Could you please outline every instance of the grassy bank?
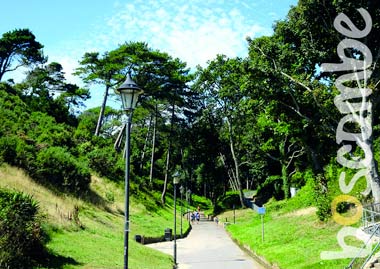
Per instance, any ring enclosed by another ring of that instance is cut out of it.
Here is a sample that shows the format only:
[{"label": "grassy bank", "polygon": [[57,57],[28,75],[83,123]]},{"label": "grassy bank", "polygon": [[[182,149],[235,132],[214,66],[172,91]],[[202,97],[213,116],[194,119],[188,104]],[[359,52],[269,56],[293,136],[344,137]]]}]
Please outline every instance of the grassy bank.
[{"label": "grassy bank", "polygon": [[[44,222],[44,226],[50,238],[47,246],[50,252],[54,254],[45,268],[121,268],[123,263],[124,191],[123,186],[97,177],[92,178],[91,188],[92,192],[84,199],[78,199],[70,196],[56,195],[48,189],[35,183],[20,170],[3,164],[0,168],[0,187],[14,189],[33,195],[34,199],[38,201]],[[168,195],[167,200],[167,206],[163,207],[158,203],[160,194],[158,193],[149,194],[142,192],[131,198],[130,213],[131,228],[129,242],[129,263],[131,269],[147,269],[151,268],[158,269],[171,268],[172,264],[171,257],[137,243],[133,240],[135,235],[142,235],[148,237],[159,237],[163,236],[165,228],[173,228],[173,201]],[[178,206],[177,232],[180,232],[179,206]],[[189,226],[184,218],[183,225],[183,231],[187,230]]]},{"label": "grassy bank", "polygon": [[[267,211],[264,217],[264,242],[262,239],[262,227],[261,216],[251,209],[236,210],[236,223],[226,227],[232,237],[250,249],[259,256],[264,257],[270,264],[275,265],[282,269],[320,269],[343,268],[348,265],[351,259],[325,260],[320,260],[320,255],[321,251],[340,251],[336,236],[338,232],[342,227],[333,222],[329,222],[325,223],[318,220],[315,213],[315,208],[310,207],[289,212],[276,211],[276,212]],[[231,222],[233,218],[233,211],[228,211],[219,216],[220,220],[225,221],[226,217]],[[362,242],[351,237],[349,244],[360,246]]]}]

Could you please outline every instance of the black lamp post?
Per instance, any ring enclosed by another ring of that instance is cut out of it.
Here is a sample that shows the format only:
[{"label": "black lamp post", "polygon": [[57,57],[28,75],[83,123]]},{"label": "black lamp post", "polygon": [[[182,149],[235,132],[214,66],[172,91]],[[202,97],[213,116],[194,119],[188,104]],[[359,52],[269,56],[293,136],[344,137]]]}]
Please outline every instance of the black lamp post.
[{"label": "black lamp post", "polygon": [[180,174],[177,170],[172,176],[173,177],[174,193],[174,268],[177,268],[177,253],[176,236],[176,193],[177,185],[179,184],[180,180]]},{"label": "black lamp post", "polygon": [[191,191],[189,188],[186,193],[187,207],[188,222],[190,223],[190,213],[189,206],[191,202]]},{"label": "black lamp post", "polygon": [[179,216],[181,216],[180,221],[180,233],[182,239],[183,236],[182,220],[183,213],[182,208],[183,202],[183,198],[184,188],[181,184],[180,189],[180,211],[181,215]]},{"label": "black lamp post", "polygon": [[124,240],[124,269],[128,269],[128,248],[129,226],[129,184],[130,150],[130,139],[131,121],[132,115],[137,103],[139,95],[143,93],[143,91],[131,78],[131,77],[129,72],[125,81],[115,92],[121,96],[122,103],[126,116],[126,131],[125,154],[125,217]]}]

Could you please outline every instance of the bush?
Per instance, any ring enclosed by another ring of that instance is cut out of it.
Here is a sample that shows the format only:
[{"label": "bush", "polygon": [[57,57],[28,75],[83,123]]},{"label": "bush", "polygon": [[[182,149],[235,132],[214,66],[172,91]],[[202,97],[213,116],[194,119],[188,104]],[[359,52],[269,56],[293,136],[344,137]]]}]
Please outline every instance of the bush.
[{"label": "bush", "polygon": [[228,192],[223,196],[219,198],[214,208],[214,214],[219,214],[224,211],[228,209],[232,209],[234,206],[238,207],[241,205],[240,200],[239,194],[240,193],[231,191],[229,192]]},{"label": "bush", "polygon": [[12,165],[14,165],[16,160],[17,155],[16,151],[18,140],[16,136],[12,136],[12,137],[5,136],[0,138],[0,158],[1,162],[6,162]]},{"label": "bush", "polygon": [[295,197],[292,198],[287,200],[287,206],[289,209],[289,211],[295,210],[307,207],[313,206],[317,206],[316,199],[317,201],[316,188],[315,177],[311,170],[309,170],[303,173],[302,174],[302,181],[306,182],[305,183],[304,186],[300,188]]},{"label": "bush", "polygon": [[19,192],[14,192],[0,189],[0,268],[30,268],[45,256],[44,238],[40,222],[37,216],[38,212],[38,204],[29,196]]},{"label": "bush", "polygon": [[108,147],[104,148],[98,148],[94,150],[87,155],[88,161],[90,168],[97,172],[100,176],[104,177],[103,176],[115,181],[118,181],[124,179],[124,160],[118,156],[117,152],[113,148]]},{"label": "bush", "polygon": [[34,147],[27,144],[24,140],[17,136],[13,135],[14,136],[5,136],[0,138],[0,162],[5,162],[12,165],[28,170],[30,161],[34,158]]},{"label": "bush", "polygon": [[23,128],[28,137],[34,141],[37,145],[48,146],[59,146],[64,145],[67,147],[72,147],[74,144],[72,137],[71,127],[65,124],[57,123],[54,118],[44,113],[38,112],[32,112],[29,117],[23,125]]},{"label": "bush", "polygon": [[54,187],[62,191],[78,193],[82,191],[87,191],[90,183],[91,177],[90,173],[86,166],[78,161],[75,157],[63,148],[59,147],[50,147],[42,150],[38,153],[36,160],[34,164],[35,168],[35,173],[33,177],[40,182]]},{"label": "bush", "polygon": [[331,202],[332,200],[330,195],[322,182],[324,182],[324,178],[323,175],[319,174],[316,177],[316,181],[315,188],[317,211],[316,213],[320,221],[326,221],[331,218],[332,213],[331,212]]}]

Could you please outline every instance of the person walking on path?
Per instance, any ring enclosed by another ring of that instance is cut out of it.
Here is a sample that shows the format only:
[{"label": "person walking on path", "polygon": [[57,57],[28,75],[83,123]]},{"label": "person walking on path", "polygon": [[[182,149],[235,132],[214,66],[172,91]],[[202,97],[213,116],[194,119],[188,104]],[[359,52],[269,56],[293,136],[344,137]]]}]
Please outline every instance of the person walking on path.
[{"label": "person walking on path", "polygon": [[195,220],[195,214],[193,211],[191,214],[191,223],[193,224]]},{"label": "person walking on path", "polygon": [[200,213],[198,210],[196,213],[196,218],[197,224],[199,224],[200,218]]}]

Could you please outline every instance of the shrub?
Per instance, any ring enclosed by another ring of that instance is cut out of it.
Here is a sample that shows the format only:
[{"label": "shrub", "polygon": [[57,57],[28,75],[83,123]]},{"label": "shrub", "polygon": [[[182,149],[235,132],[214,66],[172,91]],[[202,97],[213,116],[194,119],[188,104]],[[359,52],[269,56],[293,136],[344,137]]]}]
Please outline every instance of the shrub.
[{"label": "shrub", "polygon": [[298,182],[303,181],[304,185],[300,188],[295,197],[288,199],[287,203],[287,207],[289,211],[312,206],[317,206],[316,200],[317,198],[316,191],[316,187],[315,176],[311,170],[308,170],[302,173],[300,172],[299,171]]},{"label": "shrub", "polygon": [[231,191],[229,192],[228,192],[223,196],[219,198],[214,208],[214,214],[218,214],[224,211],[224,210],[231,209],[235,206],[237,206],[237,207],[241,205],[240,200],[239,194],[240,193]]},{"label": "shrub", "polygon": [[38,212],[38,204],[29,196],[19,192],[16,192],[0,189],[0,268],[30,268],[44,257],[45,253],[44,242],[44,237],[39,219],[37,216]]},{"label": "shrub", "polygon": [[75,157],[62,147],[50,147],[41,150],[38,154],[34,164],[35,168],[35,173],[33,177],[40,182],[54,187],[62,191],[78,193],[82,191],[87,191],[91,177],[90,173],[86,166],[78,161]]},{"label": "shrub", "polygon": [[73,141],[72,136],[71,127],[66,124],[59,123],[58,124],[54,118],[44,113],[38,112],[32,112],[28,118],[23,125],[25,132],[35,143],[39,145],[58,146],[64,145],[67,147],[73,146]]},{"label": "shrub", "polygon": [[0,159],[2,162],[6,162],[12,165],[14,165],[16,160],[17,155],[16,151],[18,140],[16,136],[12,136],[12,137],[5,136],[0,138]]},{"label": "shrub", "polygon": [[323,175],[319,174],[316,177],[316,181],[315,188],[317,211],[316,213],[320,221],[327,221],[331,216],[331,201],[332,201],[331,197],[325,188],[322,182],[324,182]]},{"label": "shrub", "polygon": [[90,168],[97,172],[101,176],[107,177],[112,180],[118,181],[124,179],[124,160],[118,156],[117,152],[113,148],[108,147],[104,148],[98,148],[92,151],[87,155],[88,161]]},{"label": "shrub", "polygon": [[0,161],[5,162],[11,165],[14,165],[24,169],[28,170],[29,165],[30,161],[34,158],[34,148],[32,145],[28,145],[25,141],[16,135],[6,136],[0,138]]}]

